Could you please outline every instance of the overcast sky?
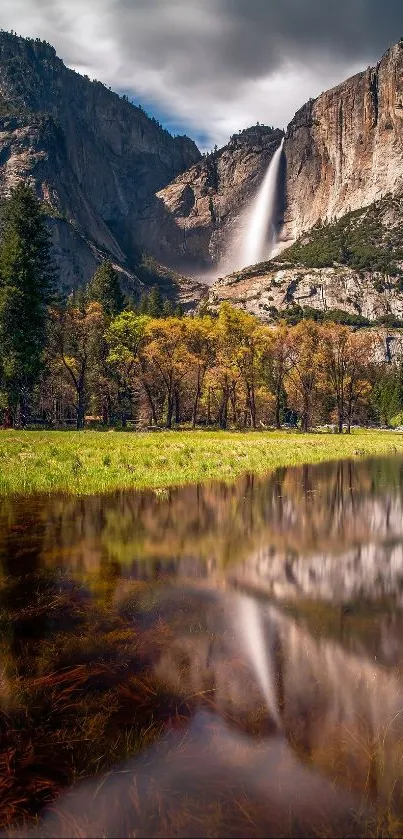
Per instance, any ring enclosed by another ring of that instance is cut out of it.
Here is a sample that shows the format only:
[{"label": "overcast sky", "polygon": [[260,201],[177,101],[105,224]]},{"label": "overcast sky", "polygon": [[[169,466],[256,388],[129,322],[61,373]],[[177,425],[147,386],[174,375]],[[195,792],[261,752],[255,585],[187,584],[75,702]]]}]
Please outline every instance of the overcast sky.
[{"label": "overcast sky", "polygon": [[403,0],[239,0],[0,0],[0,27],[24,35],[44,38],[54,45],[59,56],[71,67],[128,94],[154,114],[174,133],[189,133],[203,148],[224,144],[232,133],[257,122],[285,127],[298,107],[327,88],[378,60],[386,49],[403,35]]}]

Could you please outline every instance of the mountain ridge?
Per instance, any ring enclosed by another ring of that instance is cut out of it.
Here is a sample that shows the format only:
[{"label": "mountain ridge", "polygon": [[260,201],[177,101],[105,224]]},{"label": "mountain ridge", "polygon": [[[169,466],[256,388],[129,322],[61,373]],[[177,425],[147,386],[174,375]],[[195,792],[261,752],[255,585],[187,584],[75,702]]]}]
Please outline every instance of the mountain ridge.
[{"label": "mountain ridge", "polygon": [[0,32],[0,198],[5,198],[13,186],[21,179],[29,180],[48,209],[56,257],[62,276],[62,285],[67,289],[87,281],[100,260],[107,256],[117,263],[130,290],[136,292],[142,286],[135,272],[142,255],[136,240],[137,217],[154,192],[202,156],[193,141],[185,137],[173,137],[141,109],[96,81],[92,81],[65,66],[52,46],[44,42]]},{"label": "mountain ridge", "polygon": [[[403,260],[398,240],[403,224],[403,208],[399,205],[403,175],[403,40],[387,50],[379,62],[302,105],[285,130],[257,124],[233,135],[225,146],[203,156],[188,137],[173,137],[144,111],[116,93],[66,67],[50,44],[0,31],[0,200],[21,178],[32,182],[48,213],[55,255],[65,292],[87,281],[102,258],[110,258],[119,269],[124,289],[138,297],[144,285],[160,284],[166,294],[192,311],[205,296],[204,278],[231,271],[231,246],[239,237],[244,213],[255,194],[272,157],[284,136],[283,167],[279,184],[278,223],[282,223],[281,250],[274,264],[239,272],[237,300],[243,285],[246,309],[251,296],[244,283],[253,281],[257,298],[274,297],[274,309],[280,301],[269,289],[276,271],[288,271],[291,288],[301,287],[300,272],[313,290],[302,297],[312,298],[312,309],[340,307],[357,315],[364,274],[369,303],[363,317],[377,318],[385,300],[376,298],[377,284],[391,289],[389,313],[400,319],[403,314],[400,299]],[[377,243],[358,247],[353,234],[363,210],[382,204],[376,231],[370,213],[363,216],[365,224],[370,224]],[[235,288],[237,280],[230,274],[230,280],[218,279],[209,293],[209,304],[228,297],[222,289]],[[298,293],[284,289],[285,300],[297,303]],[[344,231],[347,244],[338,239],[338,223]],[[327,280],[319,292],[318,269]],[[391,210],[387,198],[398,200],[399,207]],[[269,310],[253,305],[266,320]],[[329,251],[324,262],[320,249]],[[344,257],[350,247],[350,260]]]},{"label": "mountain ridge", "polygon": [[[356,74],[306,103],[296,113],[285,131],[282,180],[279,191],[279,212],[282,216],[281,248],[285,248],[318,223],[329,223],[351,211],[358,210],[379,200],[389,193],[396,194],[403,181],[403,40],[388,49],[376,65]],[[212,226],[206,210],[192,219],[192,239],[200,242],[202,254],[212,272],[224,274],[222,257],[231,242],[231,236],[242,226],[242,215],[246,205],[258,188],[271,157],[261,154],[256,144],[248,156],[248,170],[249,190],[243,182],[242,173],[236,185],[244,188],[234,190],[231,180],[234,168],[230,159],[227,163],[227,172],[222,179],[224,183],[223,196],[213,184],[208,192],[211,202],[225,204],[225,214]],[[178,229],[186,228],[189,201],[181,208],[175,199],[173,183],[159,193],[172,217],[166,221],[166,231],[175,224]],[[199,186],[193,169],[176,177],[175,184],[178,193],[180,181],[196,198]],[[175,237],[171,233],[173,257],[178,256]],[[200,255],[194,250],[196,275]],[[159,218],[164,237],[164,219]],[[277,130],[280,138],[284,132]],[[196,199],[192,204],[198,209]]]}]

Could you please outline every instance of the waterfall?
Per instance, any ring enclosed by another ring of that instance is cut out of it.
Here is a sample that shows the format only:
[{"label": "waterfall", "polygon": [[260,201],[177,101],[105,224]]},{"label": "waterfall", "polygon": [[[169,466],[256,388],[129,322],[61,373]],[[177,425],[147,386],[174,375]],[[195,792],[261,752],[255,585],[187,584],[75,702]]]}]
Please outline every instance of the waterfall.
[{"label": "waterfall", "polygon": [[240,252],[242,267],[250,266],[268,259],[276,243],[276,204],[279,172],[284,141],[284,137],[279,147],[276,151],[271,160],[260,188],[250,208],[245,220],[246,224]]}]

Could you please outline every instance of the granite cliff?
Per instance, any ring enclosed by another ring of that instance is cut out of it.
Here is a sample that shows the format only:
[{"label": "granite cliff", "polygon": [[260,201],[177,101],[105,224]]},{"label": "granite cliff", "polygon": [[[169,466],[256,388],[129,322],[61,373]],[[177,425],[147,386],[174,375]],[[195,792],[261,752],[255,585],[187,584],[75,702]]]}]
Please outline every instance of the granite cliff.
[{"label": "granite cliff", "polygon": [[[318,222],[325,223],[372,204],[387,195],[395,195],[400,187],[403,175],[403,40],[388,50],[376,67],[369,68],[305,104],[296,114],[286,130],[282,174],[279,185],[279,213],[284,222],[281,238],[282,247],[291,244]],[[183,173],[158,193],[159,204],[150,205],[147,225],[159,228],[161,255],[166,261],[189,266],[195,271],[202,265],[222,269],[222,257],[249,201],[255,193],[269,162],[283,135],[280,130],[257,126],[233,137],[228,145]]]},{"label": "granite cliff", "polygon": [[224,300],[241,307],[267,321],[274,321],[283,314],[295,320],[307,314],[317,319],[328,319],[335,314],[337,319],[344,313],[345,322],[358,325],[382,324],[397,327],[403,325],[403,197],[400,189],[394,196],[388,195],[367,207],[346,214],[335,222],[318,224],[270,261],[249,267],[217,280],[209,290],[208,305],[214,311]]},{"label": "granite cliff", "polygon": [[389,193],[394,194],[401,184],[403,175],[403,40],[388,50],[377,65],[369,68],[307,103],[297,113],[287,129],[285,143],[287,208],[285,222],[285,238],[293,241],[303,232],[311,228],[319,219],[326,221],[370,204]]},{"label": "granite cliff", "polygon": [[153,195],[180,173],[199,160],[201,155],[193,141],[186,137],[173,137],[143,111],[97,82],[93,82],[66,67],[49,44],[0,31],[0,198],[5,196],[20,178],[30,179],[48,212],[63,286],[69,288],[88,279],[100,258],[106,254],[119,266],[127,285],[136,291],[141,283],[141,274],[138,270],[140,253],[136,233],[139,218]]},{"label": "granite cliff", "polygon": [[[187,310],[193,309],[206,292],[198,280],[228,274],[242,219],[284,134],[280,129],[258,125],[235,134],[226,146],[202,157],[194,143],[186,137],[173,137],[139,108],[101,85],[66,68],[50,45],[1,32],[0,37],[0,199],[21,178],[30,178],[47,209],[63,286],[67,289],[88,279],[100,259],[106,254],[120,269],[124,286],[137,294],[142,284],[159,283],[167,295],[183,301]],[[227,298],[269,320],[273,311],[292,305],[324,310],[339,308],[372,321],[389,314],[402,320],[403,251],[400,246],[400,233],[403,229],[402,179],[403,175],[403,40],[388,50],[377,66],[358,74],[301,107],[286,130],[278,194],[278,222],[282,224],[281,253],[274,262],[215,282],[208,301],[212,307]],[[357,256],[356,239],[366,229],[370,231]],[[154,259],[141,259],[144,252]]]},{"label": "granite cliff", "polygon": [[221,263],[225,255],[227,242],[235,236],[240,215],[255,193],[263,177],[269,163],[283,136],[283,132],[278,129],[258,125],[240,132],[232,137],[227,145],[207,155],[156,194],[154,201],[150,202],[144,214],[142,242],[162,262],[196,273],[202,273]]}]

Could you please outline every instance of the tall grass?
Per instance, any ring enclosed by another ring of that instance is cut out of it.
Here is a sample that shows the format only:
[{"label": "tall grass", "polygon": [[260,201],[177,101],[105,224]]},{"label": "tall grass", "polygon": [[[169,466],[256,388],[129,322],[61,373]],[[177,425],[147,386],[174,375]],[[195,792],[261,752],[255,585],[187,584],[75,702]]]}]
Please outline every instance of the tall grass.
[{"label": "tall grass", "polygon": [[203,431],[188,432],[126,433],[89,431],[75,432],[0,431],[0,495],[62,491],[80,495],[100,493],[126,488],[158,488],[216,479],[231,481],[246,471],[261,473],[278,467],[358,457],[403,453],[403,433],[359,430],[342,436],[327,433],[269,432],[254,433]]}]

